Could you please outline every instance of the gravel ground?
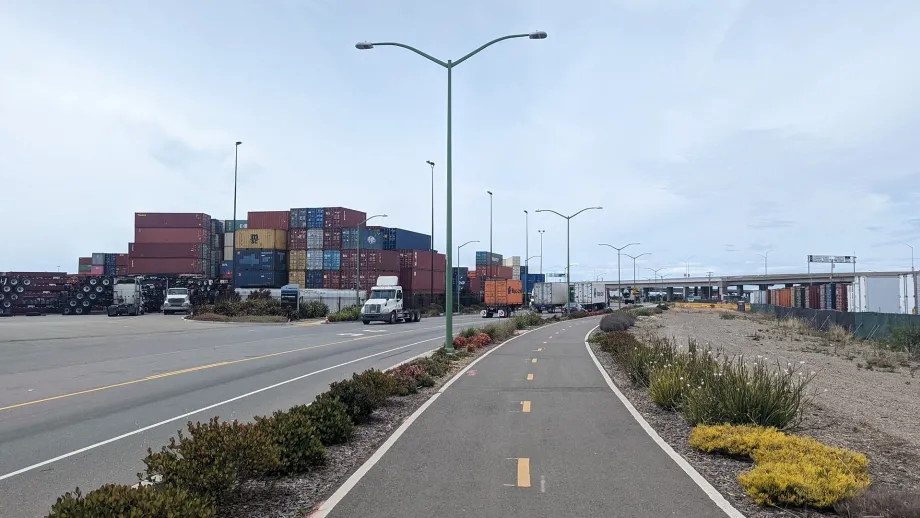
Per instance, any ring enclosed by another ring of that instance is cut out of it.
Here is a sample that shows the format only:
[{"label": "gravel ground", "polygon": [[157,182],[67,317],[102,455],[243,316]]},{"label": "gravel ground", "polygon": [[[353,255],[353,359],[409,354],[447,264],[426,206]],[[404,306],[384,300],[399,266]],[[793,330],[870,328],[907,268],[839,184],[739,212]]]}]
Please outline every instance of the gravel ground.
[{"label": "gravel ground", "polygon": [[417,394],[390,399],[386,406],[375,411],[367,424],[358,427],[352,442],[327,448],[327,461],[324,467],[309,474],[271,481],[255,481],[244,485],[239,500],[225,503],[218,508],[218,517],[249,518],[277,518],[304,517],[331,495],[346,479],[360,467],[399,426],[437,390],[463,368],[492,347],[485,347],[472,355],[456,362],[445,376],[439,379],[434,387],[420,389]]},{"label": "gravel ground", "polygon": [[[878,356],[873,350],[859,350],[860,344],[837,344],[837,349],[816,337],[802,335],[797,330],[778,327],[776,323],[744,318],[724,320],[714,311],[672,309],[659,316],[640,319],[634,332],[641,333],[648,330],[674,338],[676,344],[687,344],[692,337],[700,345],[721,348],[728,354],[760,355],[812,369],[818,374],[814,382],[818,397],[805,411],[805,424],[797,433],[813,437],[827,444],[849,448],[866,453],[870,460],[870,471],[875,484],[888,485],[911,491],[920,491],[920,474],[914,468],[920,464],[918,448],[920,425],[900,424],[913,429],[899,429],[888,420],[894,415],[904,423],[916,423],[920,415],[920,398],[917,391],[920,380],[911,377],[912,364],[892,368],[892,372],[880,372],[856,366]],[[744,492],[737,480],[737,475],[751,467],[753,463],[703,453],[688,445],[687,441],[691,428],[679,414],[659,409],[650,399],[645,390],[633,387],[624,371],[595,346],[591,347],[619,388],[664,440],[692,465],[741,512],[747,517],[821,517],[838,515],[799,509],[764,508],[755,504]]]}]

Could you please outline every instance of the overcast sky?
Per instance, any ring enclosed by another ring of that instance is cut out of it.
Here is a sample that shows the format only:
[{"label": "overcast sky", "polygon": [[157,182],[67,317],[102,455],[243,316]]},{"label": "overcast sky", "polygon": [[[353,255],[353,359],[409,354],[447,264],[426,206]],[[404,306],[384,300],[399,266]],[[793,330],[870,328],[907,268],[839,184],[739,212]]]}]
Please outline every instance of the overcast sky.
[{"label": "overcast sky", "polygon": [[[0,270],[76,270],[77,258],[95,252],[125,252],[133,236],[133,212],[206,212],[219,219],[232,217],[233,142],[241,139],[238,211],[338,205],[390,215],[385,224],[427,232],[430,228],[430,160],[435,161],[435,245],[442,251],[445,243],[446,70],[394,46],[359,52],[353,45],[362,40],[405,42],[443,59],[455,59],[496,36],[540,29],[550,33],[546,41],[510,40],[490,48],[454,69],[454,244],[479,239],[463,251],[461,264],[471,264],[475,249],[489,249],[489,189],[494,192],[494,252],[524,256],[525,209],[530,210],[530,255],[540,254],[538,229],[544,229],[544,273],[565,265],[566,225],[560,217],[532,212],[543,207],[570,214],[586,206],[603,205],[571,221],[573,278],[616,277],[616,253],[597,244],[641,242],[631,253],[651,252],[639,264],[679,278],[688,262],[694,275],[762,272],[762,252],[770,248],[770,271],[804,271],[806,254],[856,254],[862,270],[909,269],[911,243],[920,250],[920,3],[915,0],[753,1],[688,0],[506,1],[310,0],[117,2],[40,0],[0,4],[0,212],[3,222]],[[624,258],[623,278],[632,276],[631,260]]]}]

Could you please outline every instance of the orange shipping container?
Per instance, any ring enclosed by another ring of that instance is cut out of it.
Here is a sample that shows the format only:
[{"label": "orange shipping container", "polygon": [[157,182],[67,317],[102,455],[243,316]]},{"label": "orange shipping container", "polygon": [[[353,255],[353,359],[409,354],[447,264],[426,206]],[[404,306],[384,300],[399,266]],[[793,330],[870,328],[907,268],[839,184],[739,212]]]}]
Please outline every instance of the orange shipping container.
[{"label": "orange shipping container", "polygon": [[518,280],[494,279],[485,280],[485,304],[489,306],[519,306],[523,304],[523,297],[522,282]]}]

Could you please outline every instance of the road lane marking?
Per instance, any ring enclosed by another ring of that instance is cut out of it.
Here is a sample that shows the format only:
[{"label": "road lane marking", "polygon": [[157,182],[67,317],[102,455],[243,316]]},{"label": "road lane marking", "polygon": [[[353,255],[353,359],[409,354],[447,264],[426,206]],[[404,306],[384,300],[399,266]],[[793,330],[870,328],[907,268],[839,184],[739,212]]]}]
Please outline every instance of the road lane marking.
[{"label": "road lane marking", "polygon": [[531,487],[530,478],[530,458],[518,458],[517,467],[517,487],[527,488]]},{"label": "road lane marking", "polygon": [[522,412],[525,413],[530,413],[531,409],[531,402],[529,401],[523,401],[521,402],[522,406]]},{"label": "road lane marking", "polygon": [[[0,412],[73,397],[136,384],[177,375],[245,362],[263,359],[337,345],[377,337],[375,336],[363,336],[357,338],[322,344],[250,357],[188,368],[152,375],[147,377],[59,395],[31,401],[0,407]],[[419,330],[409,330],[402,333],[410,332]]]},{"label": "road lane marking", "polygon": [[532,373],[527,375],[527,379],[528,381],[532,381],[534,378],[534,373],[533,375]]},{"label": "road lane marking", "polygon": [[[532,358],[531,361],[531,363],[535,363],[537,362],[537,358]],[[1,408],[0,410],[2,410]]]},{"label": "road lane marking", "polygon": [[539,348],[535,350],[533,351],[535,352],[542,352],[543,350],[543,348]]},{"label": "road lane marking", "polygon": [[659,435],[618,388],[591,348],[587,338],[600,326],[595,326],[584,336],[584,343],[589,355],[608,386],[641,427],[656,444],[678,465],[729,518],[744,518],[744,515],[733,506],[692,466],[665,441]]},{"label": "road lane marking", "polygon": [[[22,474],[100,447],[188,417],[230,403],[297,381],[328,371],[395,351],[401,350],[421,344],[442,339],[437,337],[406,345],[400,346],[321,369],[265,387],[201,408],[164,420],[88,446],[84,447],[12,472],[0,475],[0,481]],[[430,404],[434,398],[425,403]]]},{"label": "road lane marking", "polygon": [[[476,359],[452,378],[417,410],[407,418],[373,454],[370,458],[366,461],[326,500],[320,504],[317,510],[310,514],[308,518],[325,518],[341,501],[382,458],[417,419],[455,382],[463,376],[465,372],[494,352],[500,349],[506,344],[522,336],[526,336],[530,330],[520,335],[516,335],[503,342]],[[558,323],[552,323],[543,327],[550,327]]]},{"label": "road lane marking", "polygon": [[541,493],[545,493],[545,484],[546,486],[545,476],[541,475],[540,487]]}]

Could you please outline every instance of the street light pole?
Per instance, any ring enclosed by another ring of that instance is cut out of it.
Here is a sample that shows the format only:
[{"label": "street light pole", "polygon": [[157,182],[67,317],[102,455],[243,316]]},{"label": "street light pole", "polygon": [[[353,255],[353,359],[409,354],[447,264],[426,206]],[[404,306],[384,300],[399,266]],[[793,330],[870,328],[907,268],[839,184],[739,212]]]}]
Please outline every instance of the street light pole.
[{"label": "street light pole", "polygon": [[490,242],[489,251],[489,256],[488,260],[489,266],[489,278],[493,278],[493,210],[493,193],[490,191],[486,191],[490,197],[490,216],[489,237],[490,235],[489,244]]},{"label": "street light pole", "polygon": [[620,255],[622,250],[629,246],[641,244],[639,243],[630,243],[621,247],[616,247],[610,244],[602,243],[598,246],[606,246],[611,248],[617,250],[618,268],[618,309],[622,308],[621,307],[622,298],[621,277],[621,271],[620,266],[621,262]]},{"label": "street light pole", "polygon": [[[913,287],[915,304],[914,303],[913,313],[917,315],[918,309],[918,304],[917,281],[914,266],[914,247],[907,243],[901,243],[903,244],[911,249],[911,270]],[[855,271],[855,265],[854,268]]]},{"label": "street light pole", "polygon": [[525,295],[527,292],[527,275],[529,275],[529,212],[526,210],[524,210],[525,216],[525,266],[524,264],[525,273],[523,276],[523,283]]},{"label": "street light pole", "polygon": [[768,253],[773,250],[769,250],[762,254],[756,254],[764,258],[764,275],[767,276],[768,274]]},{"label": "street light pole", "polygon": [[542,276],[543,272],[542,266],[543,256],[543,236],[545,232],[545,230],[538,230],[540,237],[540,272],[539,272]]},{"label": "street light pole", "polygon": [[[566,273],[567,293],[571,288],[571,274],[570,270],[571,266],[570,259],[570,225],[571,219],[588,210],[602,210],[602,207],[598,206],[594,207],[586,207],[569,216],[566,216],[554,210],[546,209],[540,209],[536,211],[537,213],[542,212],[551,212],[565,219],[567,224],[567,252]],[[542,255],[542,243],[541,245],[541,257]],[[566,308],[569,308],[568,302]],[[573,301],[569,300],[570,304]],[[541,259],[541,265],[542,263],[542,257]]]},{"label": "street light pole", "polygon": [[233,217],[232,224],[233,228],[232,247],[231,268],[231,273],[232,277],[231,282],[231,289],[235,290],[237,283],[235,266],[236,264],[236,241],[237,227],[236,223],[237,213],[237,206],[238,162],[238,149],[242,142],[236,140],[235,145],[234,183],[233,210]]},{"label": "street light pole", "polygon": [[360,294],[360,264],[361,260],[360,253],[360,248],[361,240],[360,231],[361,225],[365,224],[372,219],[379,217],[388,217],[385,213],[368,217],[357,225],[356,230],[356,289],[355,287],[356,295],[356,306],[361,307]]},{"label": "street light pole", "polygon": [[690,260],[696,257],[694,256],[690,256],[690,257],[686,259],[687,268],[686,271],[686,277],[689,278],[690,278]]},{"label": "street light pole", "polygon": [[651,253],[644,253],[634,256],[627,254],[623,254],[633,259],[633,287],[634,289],[637,282],[637,271],[636,260],[641,257],[647,255],[651,255]]},{"label": "street light pole", "polygon": [[[451,138],[452,128],[452,72],[453,68],[490,46],[502,41],[517,38],[527,38],[535,40],[547,39],[547,33],[543,31],[536,31],[531,33],[507,35],[488,42],[462,57],[456,61],[449,60],[445,62],[409,45],[395,42],[361,42],[355,45],[358,50],[370,50],[377,46],[395,46],[409,50],[447,69],[447,147],[446,184],[446,220],[445,245],[448,252],[452,249],[452,142]],[[453,298],[451,293],[453,285],[451,281],[452,269],[451,254],[447,253],[445,303],[446,322],[445,331],[446,335],[445,350],[449,353],[454,353],[453,342],[452,319],[453,315],[452,308]]]},{"label": "street light pole", "polygon": [[[434,241],[434,171],[435,163],[429,160],[425,162],[431,167],[431,224],[430,247],[430,289],[429,304],[433,304],[433,287],[434,283],[433,279],[434,275],[434,254],[435,252],[433,247]],[[448,256],[451,251],[448,250]],[[447,273],[452,274],[452,271]]]},{"label": "street light pole", "polygon": [[460,252],[463,247],[469,244],[474,243],[478,243],[478,240],[472,240],[462,244],[458,246],[457,251],[457,281],[456,279],[457,287],[457,311],[461,310],[460,309],[460,291],[459,280],[460,256]]},{"label": "street light pole", "polygon": [[[653,272],[654,274],[655,283],[657,284],[658,280],[658,272],[664,267],[656,269],[650,268],[645,268],[648,270]],[[660,297],[662,296],[660,295],[659,295]]]}]

